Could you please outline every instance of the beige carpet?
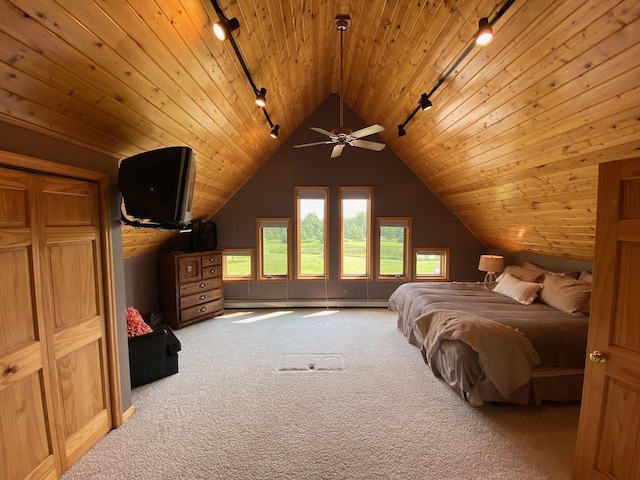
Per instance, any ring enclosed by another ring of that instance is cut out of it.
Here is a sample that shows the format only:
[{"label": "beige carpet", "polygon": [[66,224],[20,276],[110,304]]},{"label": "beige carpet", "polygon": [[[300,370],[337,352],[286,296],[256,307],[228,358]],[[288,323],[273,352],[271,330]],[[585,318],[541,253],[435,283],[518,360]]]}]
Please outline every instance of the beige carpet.
[{"label": "beige carpet", "polygon": [[513,479],[569,479],[580,410],[576,404],[535,407],[501,406],[471,407],[442,382],[434,378],[417,349],[409,344],[395,326],[395,313],[385,309],[285,310],[228,311],[228,315],[176,331],[183,345],[178,374],[133,390],[135,413],[122,427],[109,433],[62,477],[66,480],[83,479]]}]

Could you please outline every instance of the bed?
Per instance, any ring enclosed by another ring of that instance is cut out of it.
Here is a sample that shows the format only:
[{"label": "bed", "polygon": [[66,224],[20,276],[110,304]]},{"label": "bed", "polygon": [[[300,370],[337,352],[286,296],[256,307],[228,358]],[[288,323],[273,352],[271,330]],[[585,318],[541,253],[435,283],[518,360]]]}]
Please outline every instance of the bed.
[{"label": "bed", "polygon": [[[514,268],[507,267],[497,283],[491,285],[465,282],[420,282],[403,284],[389,297],[389,308],[398,312],[398,329],[404,333],[410,343],[420,348],[423,358],[436,376],[444,380],[472,405],[478,406],[486,402],[502,402],[539,405],[544,401],[579,401],[581,397],[588,327],[588,311],[591,289],[590,283],[548,272],[538,272],[537,276],[522,267]],[[536,291],[535,295],[508,295],[503,287],[506,281],[520,289],[529,288]]]}]

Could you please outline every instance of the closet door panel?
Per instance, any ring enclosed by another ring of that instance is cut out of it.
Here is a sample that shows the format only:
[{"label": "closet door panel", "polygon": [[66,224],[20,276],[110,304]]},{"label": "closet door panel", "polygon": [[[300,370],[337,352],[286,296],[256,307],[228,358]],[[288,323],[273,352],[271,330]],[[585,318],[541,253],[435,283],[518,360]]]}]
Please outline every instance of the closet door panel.
[{"label": "closet door panel", "polygon": [[32,271],[30,259],[32,255],[31,245],[0,248],[0,293],[0,341],[0,352],[10,352],[35,341],[37,337],[37,326],[35,320],[32,290],[33,291]]},{"label": "closet door panel", "polygon": [[7,479],[25,479],[33,472],[42,469],[54,471],[53,455],[45,417],[45,406],[43,402],[44,393],[42,389],[41,369],[39,368],[22,378],[0,388],[0,423],[2,427],[0,431],[0,478]]},{"label": "closet door panel", "polygon": [[46,326],[50,345],[49,358],[52,365],[56,407],[56,426],[58,437],[63,443],[63,470],[67,468],[111,428],[106,347],[102,290],[102,276],[100,258],[100,229],[97,184],[62,178],[43,177],[38,177],[39,205],[39,243],[41,258]]},{"label": "closet door panel", "polygon": [[56,475],[55,451],[58,445],[48,420],[52,416],[53,408],[51,397],[48,393],[45,335],[44,323],[40,315],[41,303],[37,293],[40,289],[37,237],[32,220],[35,216],[35,174],[0,168],[0,306],[0,401],[0,478],[11,480],[30,478],[44,478]]},{"label": "closet door panel", "polygon": [[67,327],[87,320],[99,315],[99,296],[96,273],[96,251],[94,239],[88,239],[84,241],[49,244],[50,282],[52,288],[55,325],[57,329]]}]

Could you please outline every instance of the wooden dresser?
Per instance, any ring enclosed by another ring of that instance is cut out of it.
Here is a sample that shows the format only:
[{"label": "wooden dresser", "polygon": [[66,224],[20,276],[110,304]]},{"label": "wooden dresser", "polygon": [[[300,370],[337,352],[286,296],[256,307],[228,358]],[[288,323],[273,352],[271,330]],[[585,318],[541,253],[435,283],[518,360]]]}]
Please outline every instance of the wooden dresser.
[{"label": "wooden dresser", "polygon": [[220,251],[204,251],[189,253],[170,253],[162,255],[161,260],[163,320],[176,329],[223,314],[222,267],[222,255]]}]

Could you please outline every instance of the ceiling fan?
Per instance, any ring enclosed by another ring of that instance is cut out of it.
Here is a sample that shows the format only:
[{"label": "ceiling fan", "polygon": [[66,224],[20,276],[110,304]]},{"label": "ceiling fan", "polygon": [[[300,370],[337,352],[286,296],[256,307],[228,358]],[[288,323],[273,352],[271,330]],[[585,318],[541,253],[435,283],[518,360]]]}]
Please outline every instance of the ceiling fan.
[{"label": "ceiling fan", "polygon": [[335,20],[336,27],[340,34],[340,127],[330,131],[317,127],[311,127],[311,129],[329,137],[329,140],[297,145],[293,148],[298,148],[319,145],[335,145],[332,150],[331,158],[335,158],[341,155],[345,145],[363,148],[376,151],[380,151],[385,148],[386,144],[364,140],[361,138],[384,131],[384,127],[380,125],[376,124],[354,131],[343,126],[343,95],[342,90],[343,68],[343,36],[350,23],[350,17],[338,15]]}]

